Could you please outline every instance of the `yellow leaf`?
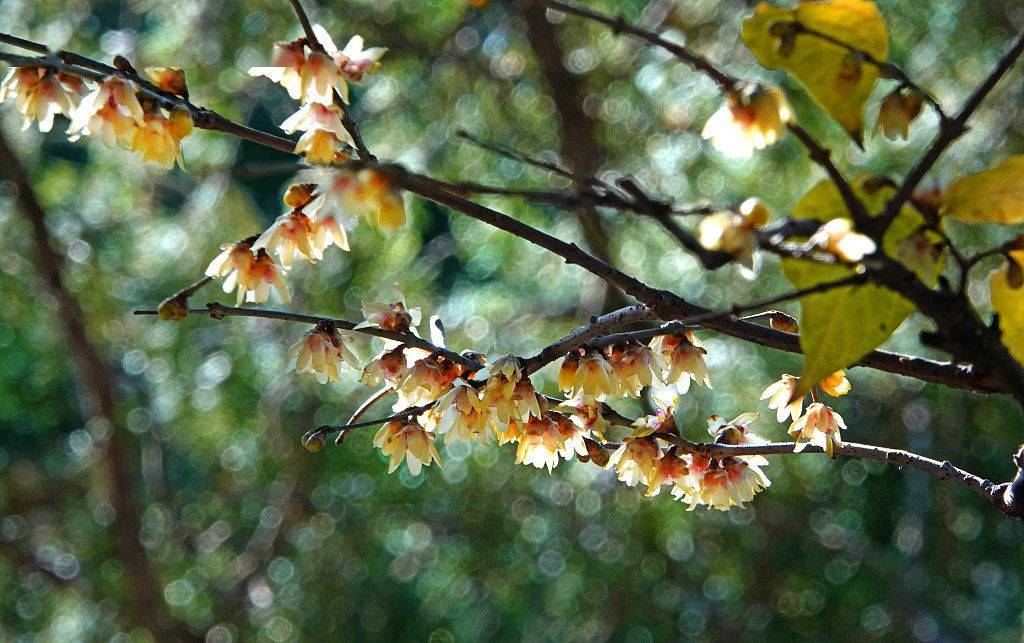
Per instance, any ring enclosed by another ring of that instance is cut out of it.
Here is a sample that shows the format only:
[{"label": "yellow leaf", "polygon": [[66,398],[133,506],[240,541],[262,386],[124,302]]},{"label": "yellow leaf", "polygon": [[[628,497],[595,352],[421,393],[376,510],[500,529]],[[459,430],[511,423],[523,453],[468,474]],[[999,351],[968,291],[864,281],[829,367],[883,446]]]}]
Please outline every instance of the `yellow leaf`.
[{"label": "yellow leaf", "polygon": [[[805,358],[797,394],[804,394],[819,381],[837,371],[853,364],[883,343],[915,309],[911,303],[888,289],[870,284],[837,289],[805,297],[800,300],[801,311],[799,323],[801,345]],[[898,257],[928,283],[933,285],[942,269],[943,257],[929,254],[928,248],[908,262],[905,240],[916,234],[924,220],[914,209],[905,206],[889,228],[882,245],[888,255]],[[810,190],[791,213],[796,219],[812,219],[824,222],[849,216],[841,197],[831,181],[823,181]],[[853,274],[852,266],[826,265],[807,260],[787,259],[782,262],[784,274],[796,288],[805,288],[824,282],[837,280]],[[851,181],[852,186],[870,213],[879,213],[895,190],[890,183],[865,175]]]},{"label": "yellow leaf", "polygon": [[[999,316],[999,325],[1002,335],[1002,341],[1016,360],[1024,365],[1024,287],[1020,286],[1014,288],[1009,277],[1011,262],[1007,261],[1003,266],[992,271],[990,278],[990,291],[993,309]],[[1024,261],[1024,252],[1010,253],[1018,263]]]},{"label": "yellow leaf", "polygon": [[818,103],[848,132],[858,145],[862,144],[864,106],[878,77],[878,68],[862,62],[845,47],[812,34],[796,30],[788,36],[786,25],[796,22],[806,28],[832,38],[882,61],[887,58],[888,38],[886,26],[874,3],[867,0],[826,0],[801,2],[793,9],[781,8],[762,2],[743,23],[742,38],[759,63],[769,69],[781,68],[798,80]]},{"label": "yellow leaf", "polygon": [[1013,224],[1024,222],[1024,155],[1016,155],[1008,158],[1001,163],[984,171],[958,179],[950,185],[943,196],[942,214],[965,221]]}]

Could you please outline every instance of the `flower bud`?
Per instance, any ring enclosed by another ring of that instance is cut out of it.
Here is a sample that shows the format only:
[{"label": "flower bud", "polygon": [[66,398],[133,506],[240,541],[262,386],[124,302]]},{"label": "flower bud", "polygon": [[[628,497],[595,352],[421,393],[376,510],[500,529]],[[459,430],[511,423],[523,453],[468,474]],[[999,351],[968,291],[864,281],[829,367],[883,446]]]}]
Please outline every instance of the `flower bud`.
[{"label": "flower bud", "polygon": [[289,186],[283,198],[284,203],[290,207],[295,208],[301,208],[308,204],[313,198],[316,187],[316,184],[306,183],[300,184],[293,184]]},{"label": "flower bud", "polygon": [[795,334],[799,333],[799,327],[797,321],[790,316],[784,313],[776,311],[769,318],[769,323],[770,327],[776,330],[782,331]]},{"label": "flower bud", "polygon": [[188,300],[185,295],[179,294],[168,298],[161,302],[157,308],[158,316],[161,320],[179,321],[183,320],[188,314]]},{"label": "flower bud", "polygon": [[193,131],[194,124],[190,114],[186,109],[171,109],[169,118],[171,133],[175,140],[180,141],[189,135]]},{"label": "flower bud", "polygon": [[302,438],[302,443],[304,448],[311,453],[316,453],[322,450],[326,442],[326,437],[322,430],[318,429],[313,429],[305,434]]},{"label": "flower bud", "polygon": [[595,441],[588,438],[584,438],[584,443],[585,443],[589,459],[592,461],[598,466],[603,468],[608,464],[610,456],[605,448]]},{"label": "flower bud", "polygon": [[163,91],[180,96],[187,97],[188,93],[185,79],[185,75],[182,69],[174,67],[149,67],[144,69],[145,73],[156,86]]}]

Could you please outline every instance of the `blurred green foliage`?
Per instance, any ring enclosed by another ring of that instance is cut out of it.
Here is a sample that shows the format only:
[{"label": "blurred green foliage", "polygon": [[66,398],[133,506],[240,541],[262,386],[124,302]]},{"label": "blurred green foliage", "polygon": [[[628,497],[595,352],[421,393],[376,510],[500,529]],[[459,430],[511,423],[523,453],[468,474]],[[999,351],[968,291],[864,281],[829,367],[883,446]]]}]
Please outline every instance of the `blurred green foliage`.
[{"label": "blurred green foliage", "polygon": [[[194,280],[223,243],[260,231],[283,209],[279,198],[292,175],[291,157],[202,131],[184,143],[187,171],[162,172],[102,146],[17,130],[20,117],[4,110],[3,131],[16,142],[49,215],[49,228],[69,260],[65,278],[86,309],[92,335],[119,370],[119,411],[130,433],[143,535],[172,615],[209,640],[518,640],[787,639],[1020,640],[1024,529],[965,491],[887,465],[813,457],[775,458],[768,470],[774,484],[744,511],[689,513],[665,495],[649,500],[590,466],[565,462],[551,475],[514,464],[511,447],[445,447],[446,470],[388,476],[366,432],[314,456],[303,452],[298,437],[314,423],[343,421],[369,392],[353,378],[329,387],[286,372],[286,350],[304,328],[266,320],[190,318],[179,324],[130,315]],[[0,639],[20,641],[143,638],[123,607],[132,590],[109,529],[113,514],[98,463],[104,428],[82,419],[76,377],[52,302],[27,259],[31,251],[9,187],[0,183],[0,572]],[[555,154],[558,118],[511,0],[494,0],[479,9],[455,0],[309,2],[311,13],[342,43],[354,32],[391,49],[379,74],[354,91],[354,112],[374,153],[442,178],[521,187],[560,186],[549,176],[484,152],[453,137],[461,128],[533,153]],[[360,299],[384,296],[397,281],[412,304],[444,317],[452,347],[527,354],[569,330],[601,289],[593,278],[522,241],[416,199],[408,229],[387,239],[363,225],[352,236],[352,251],[293,271],[294,309],[358,319]],[[721,101],[712,84],[666,54],[592,24],[555,16],[568,69],[585,79],[585,111],[598,119],[603,169],[628,174],[675,203],[763,198],[776,212],[785,212],[820,175],[790,138],[746,162],[723,160],[699,140],[699,127]],[[0,30],[106,59],[121,53],[141,65],[183,66],[194,100],[261,129],[273,130],[296,107],[280,88],[245,72],[266,59],[273,41],[298,36],[298,25],[284,0],[0,0]],[[837,403],[856,441],[904,447],[1004,480],[1020,435],[1020,412],[1008,400],[954,391],[854,368],[854,392]],[[1012,0],[882,0],[895,60],[951,107],[977,83],[1024,20],[1022,6]],[[796,86],[759,69],[739,41],[739,23],[750,7],[736,0],[675,0],[663,22],[669,33],[739,74],[782,82],[802,122],[836,150],[840,165],[900,176],[935,131],[934,114],[922,116],[905,146],[869,137],[866,151],[857,151]],[[612,253],[621,267],[712,308],[779,292],[784,286],[775,260],[766,260],[756,283],[743,282],[731,266],[707,275],[649,221],[604,212]],[[680,423],[696,439],[708,415],[758,410],[757,394],[783,371],[797,372],[798,358],[707,335],[715,390],[692,390],[680,408]],[[941,183],[1021,150],[1020,71],[999,88],[934,174]],[[483,201],[569,240],[581,236],[573,214],[489,197]],[[996,227],[951,225],[952,236],[978,249],[1006,237]],[[637,18],[645,2],[601,0],[590,5]],[[888,345],[920,353],[913,319]],[[763,435],[781,440],[785,430],[766,415],[756,425]],[[199,304],[221,294],[211,285],[192,300]],[[867,110],[871,120],[883,92],[877,89]],[[553,393],[550,368],[537,381]]]}]

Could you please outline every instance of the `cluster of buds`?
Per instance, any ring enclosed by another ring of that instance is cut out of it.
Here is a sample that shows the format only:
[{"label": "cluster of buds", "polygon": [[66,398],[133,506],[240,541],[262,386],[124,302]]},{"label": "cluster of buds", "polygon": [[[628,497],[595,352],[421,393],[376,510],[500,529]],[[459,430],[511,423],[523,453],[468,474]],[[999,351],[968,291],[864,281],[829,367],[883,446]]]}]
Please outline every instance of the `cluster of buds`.
[{"label": "cluster of buds", "polygon": [[707,249],[726,253],[732,256],[739,267],[742,275],[751,279],[756,275],[755,260],[755,252],[758,246],[758,231],[767,224],[770,214],[766,206],[757,198],[749,198],[742,203],[737,211],[718,212],[705,217],[701,221],[698,228],[698,239],[701,245]]},{"label": "cluster of buds", "polygon": [[712,115],[703,128],[702,135],[704,139],[710,139],[713,146],[727,156],[737,158],[750,157],[754,151],[762,149],[776,142],[792,118],[792,109],[781,90],[757,83],[745,83],[727,93],[725,103]]},{"label": "cluster of buds", "polygon": [[345,107],[334,102],[337,95],[343,103],[348,103],[348,84],[357,82],[379,66],[379,61],[387,51],[383,48],[364,48],[362,38],[355,35],[341,51],[337,48],[329,34],[319,25],[313,25],[316,43],[311,43],[305,38],[275,44],[271,64],[265,67],[254,67],[249,70],[250,76],[262,76],[282,85],[292,98],[302,102],[301,108],[280,126],[288,133],[303,131],[294,151],[303,155],[310,163],[329,164],[347,160],[347,146],[354,146],[353,137],[345,125]]},{"label": "cluster of buds", "polygon": [[[90,90],[85,81],[71,74],[57,72],[41,67],[25,66],[12,68],[0,86],[0,101],[11,100],[24,117],[25,129],[36,121],[41,132],[51,131],[56,114],[64,114],[70,121],[67,133],[73,142],[86,135],[97,137],[109,148],[120,147],[138,154],[143,160],[154,162],[165,167],[173,167],[176,161],[183,166],[184,162],[180,149],[181,141],[192,132],[193,124],[189,111],[183,107],[163,109],[155,98],[141,94],[137,83],[124,75],[110,75]],[[184,76],[180,69],[161,68],[148,71],[158,83],[170,73],[181,81],[170,84],[184,92]]]},{"label": "cluster of buds", "polygon": [[244,302],[263,303],[268,301],[272,290],[280,301],[286,303],[290,301],[290,294],[284,279],[284,270],[275,263],[265,248],[254,249],[253,244],[257,238],[253,237],[234,243],[226,243],[221,245],[222,252],[209,264],[205,274],[211,277],[224,277],[223,290],[227,293],[237,290],[236,306]]},{"label": "cluster of buds", "polygon": [[[802,392],[798,378],[789,374],[783,374],[780,380],[767,387],[761,395],[762,400],[769,399],[769,408],[777,410],[777,421],[782,422],[792,419],[788,432],[796,442],[795,451],[802,451],[808,443],[820,447],[831,457],[835,457],[835,449],[842,446],[840,431],[847,429],[842,417],[830,407],[818,401],[816,394],[811,404],[804,410],[803,405],[806,394]],[[833,397],[840,397],[848,393],[852,387],[844,372],[841,369],[821,380],[814,388]]]}]

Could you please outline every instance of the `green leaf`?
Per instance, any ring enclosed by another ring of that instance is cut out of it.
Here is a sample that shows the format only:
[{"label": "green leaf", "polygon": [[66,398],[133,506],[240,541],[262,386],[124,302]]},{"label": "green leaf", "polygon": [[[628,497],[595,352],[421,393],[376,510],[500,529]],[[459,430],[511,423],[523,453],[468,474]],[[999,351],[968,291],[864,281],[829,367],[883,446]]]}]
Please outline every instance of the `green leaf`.
[{"label": "green leaf", "polygon": [[[801,298],[800,340],[805,359],[798,394],[805,393],[820,380],[838,370],[850,366],[883,343],[915,309],[911,303],[890,290],[869,284],[833,290]],[[942,255],[908,256],[906,240],[917,232],[924,221],[915,210],[905,206],[894,220],[881,244],[888,255],[897,257],[929,284],[934,284],[942,268]],[[833,182],[823,181],[810,190],[794,209],[793,218],[825,221],[850,217]],[[840,265],[825,265],[807,260],[786,259],[782,263],[784,274],[796,288],[805,288],[824,282],[837,280],[853,274],[854,268]],[[889,182],[866,175],[851,181],[852,186],[870,213],[879,213],[895,190]]]},{"label": "green leaf", "polygon": [[1016,224],[1024,222],[1024,155],[1016,155],[1008,158],[1001,163],[984,171],[958,179],[950,185],[943,196],[941,214],[969,222],[981,222],[1007,224]]},{"label": "green leaf", "polygon": [[801,83],[824,110],[842,126],[858,144],[862,145],[863,133],[864,107],[878,77],[878,69],[873,65],[862,62],[845,47],[812,34],[796,32],[791,36],[785,35],[786,25],[797,21],[802,26],[869,54],[880,62],[887,58],[888,35],[886,26],[874,3],[867,0],[802,1],[793,9],[781,8],[762,2],[743,23],[742,38],[759,63],[769,69],[783,69]]},{"label": "green leaf", "polygon": [[[1007,261],[1005,265],[992,271],[989,284],[993,310],[999,314],[999,325],[1002,335],[1002,341],[1016,360],[1024,365],[1024,286],[1020,286],[1020,266],[1024,259],[1024,252],[1012,252],[1012,261]],[[1018,270],[1017,279],[1011,278],[1010,270]]]}]

